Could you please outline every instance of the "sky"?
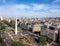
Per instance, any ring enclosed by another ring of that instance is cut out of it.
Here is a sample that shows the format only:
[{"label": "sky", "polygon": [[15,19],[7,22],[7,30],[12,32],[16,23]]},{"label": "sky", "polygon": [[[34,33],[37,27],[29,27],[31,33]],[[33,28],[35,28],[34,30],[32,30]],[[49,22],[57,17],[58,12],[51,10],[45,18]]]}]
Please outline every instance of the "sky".
[{"label": "sky", "polygon": [[0,0],[0,16],[7,17],[60,17],[60,0]]}]

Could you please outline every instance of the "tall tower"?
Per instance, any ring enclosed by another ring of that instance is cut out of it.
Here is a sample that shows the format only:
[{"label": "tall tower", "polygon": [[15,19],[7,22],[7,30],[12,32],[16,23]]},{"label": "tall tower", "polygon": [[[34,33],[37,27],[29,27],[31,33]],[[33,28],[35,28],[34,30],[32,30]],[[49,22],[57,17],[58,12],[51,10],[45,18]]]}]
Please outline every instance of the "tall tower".
[{"label": "tall tower", "polygon": [[15,33],[17,36],[17,19],[16,17],[15,24]]}]

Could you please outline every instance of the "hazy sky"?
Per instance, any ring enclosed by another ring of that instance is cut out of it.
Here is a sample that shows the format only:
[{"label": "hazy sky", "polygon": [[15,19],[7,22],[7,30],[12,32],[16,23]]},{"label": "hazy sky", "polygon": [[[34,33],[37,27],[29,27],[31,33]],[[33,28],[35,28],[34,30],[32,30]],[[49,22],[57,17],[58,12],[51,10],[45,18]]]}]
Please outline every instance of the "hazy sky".
[{"label": "hazy sky", "polygon": [[27,17],[60,17],[60,0],[0,0],[0,16],[9,17],[16,17],[14,16],[20,17],[24,17],[22,16]]}]

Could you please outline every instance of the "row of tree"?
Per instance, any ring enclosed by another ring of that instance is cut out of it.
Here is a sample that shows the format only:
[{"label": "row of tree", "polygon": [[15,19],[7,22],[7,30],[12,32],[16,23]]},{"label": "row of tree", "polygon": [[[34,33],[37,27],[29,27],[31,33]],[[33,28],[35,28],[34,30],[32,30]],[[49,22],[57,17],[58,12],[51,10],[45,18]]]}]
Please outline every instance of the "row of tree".
[{"label": "row of tree", "polygon": [[0,30],[5,29],[4,25],[0,22]]},{"label": "row of tree", "polygon": [[7,21],[3,21],[4,23],[11,27],[15,28],[15,24],[12,23]]},{"label": "row of tree", "polygon": [[19,42],[12,41],[14,42],[10,45],[13,46],[25,46]]}]

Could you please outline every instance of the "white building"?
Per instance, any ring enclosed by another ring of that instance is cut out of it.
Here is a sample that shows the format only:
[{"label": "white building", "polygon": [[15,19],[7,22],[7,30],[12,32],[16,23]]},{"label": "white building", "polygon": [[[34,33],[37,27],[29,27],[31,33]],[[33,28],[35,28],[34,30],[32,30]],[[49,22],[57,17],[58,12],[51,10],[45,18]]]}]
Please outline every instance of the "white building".
[{"label": "white building", "polygon": [[0,18],[1,22],[3,19],[3,17],[1,15]]}]

